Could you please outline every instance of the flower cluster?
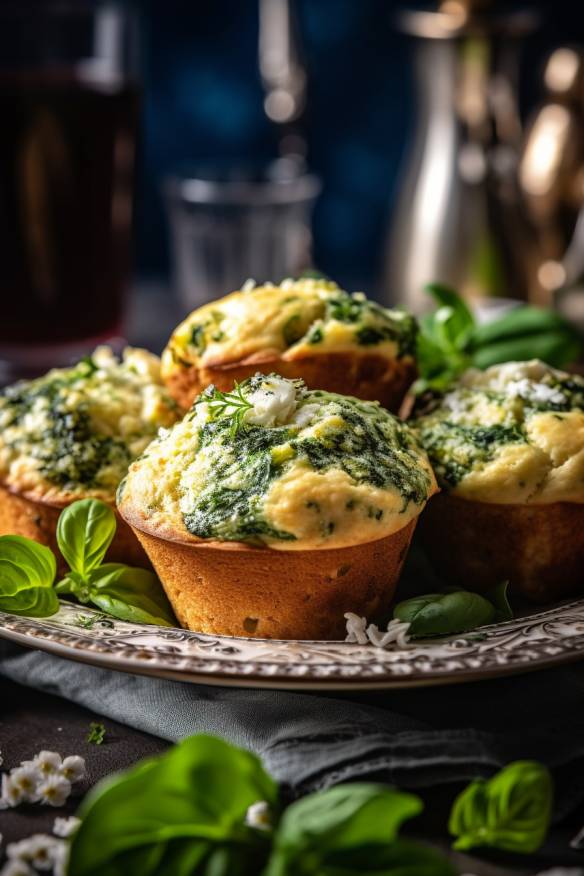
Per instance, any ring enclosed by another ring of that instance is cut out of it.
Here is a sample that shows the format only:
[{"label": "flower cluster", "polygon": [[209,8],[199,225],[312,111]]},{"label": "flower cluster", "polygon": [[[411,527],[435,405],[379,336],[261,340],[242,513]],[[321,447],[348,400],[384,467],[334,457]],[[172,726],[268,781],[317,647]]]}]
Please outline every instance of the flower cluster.
[{"label": "flower cluster", "polygon": [[366,619],[348,611],[344,616],[346,620],[346,634],[345,642],[350,643],[356,643],[362,645],[371,644],[376,647],[383,648],[395,645],[399,648],[407,647],[409,640],[408,632],[410,625],[395,618],[388,623],[386,631],[380,631],[376,624],[368,624]]},{"label": "flower cluster", "polygon": [[26,760],[9,772],[2,775],[0,802],[0,809],[15,807],[22,803],[39,803],[56,807],[62,806],[71,793],[72,785],[82,780],[86,774],[85,759],[76,755],[63,758],[57,752],[41,751],[31,760]]},{"label": "flower cluster", "polygon": [[66,840],[77,830],[80,824],[80,819],[72,816],[67,818],[56,818],[53,827],[54,837],[47,834],[35,834],[18,842],[8,844],[6,851],[7,862],[0,871],[0,876],[36,876],[37,871],[52,872],[54,876],[65,876],[69,852],[69,844]]}]

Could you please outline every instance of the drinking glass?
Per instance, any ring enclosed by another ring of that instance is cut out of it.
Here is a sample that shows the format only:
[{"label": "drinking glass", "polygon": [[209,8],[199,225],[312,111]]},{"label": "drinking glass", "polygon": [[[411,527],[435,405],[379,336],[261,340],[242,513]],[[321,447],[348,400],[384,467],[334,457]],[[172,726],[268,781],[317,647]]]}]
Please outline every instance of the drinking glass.
[{"label": "drinking glass", "polygon": [[164,184],[170,226],[174,281],[181,304],[189,310],[239,288],[249,278],[257,282],[276,281],[295,275],[311,265],[311,217],[313,205],[320,190],[318,177],[298,169],[286,159],[279,159],[264,168],[209,169],[171,178]]},{"label": "drinking glass", "polygon": [[0,246],[2,251],[0,338],[0,380],[39,373],[52,365],[62,364],[120,333],[129,272],[133,187],[133,169],[139,99],[137,76],[137,22],[132,10],[114,2],[46,0],[42,3],[16,1],[0,5]]}]

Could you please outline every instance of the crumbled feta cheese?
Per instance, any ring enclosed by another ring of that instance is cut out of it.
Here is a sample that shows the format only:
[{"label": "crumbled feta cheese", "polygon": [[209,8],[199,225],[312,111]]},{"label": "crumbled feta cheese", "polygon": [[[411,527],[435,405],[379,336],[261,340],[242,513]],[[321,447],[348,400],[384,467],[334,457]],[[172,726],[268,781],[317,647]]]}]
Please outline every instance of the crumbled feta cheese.
[{"label": "crumbled feta cheese", "polygon": [[558,389],[542,383],[537,383],[525,378],[518,380],[509,382],[506,387],[506,393],[509,397],[514,398],[519,397],[527,401],[543,404],[562,404],[566,402],[564,394]]},{"label": "crumbled feta cheese", "polygon": [[376,647],[383,648],[395,644],[400,648],[405,648],[409,643],[408,632],[410,624],[394,619],[389,622],[385,631],[380,631],[376,624],[368,624],[366,619],[348,611],[344,616],[347,622],[346,627],[347,634],[344,641],[364,645],[369,643]]},{"label": "crumbled feta cheese", "polygon": [[252,290],[256,287],[256,282],[254,279],[250,278],[245,281],[245,282],[241,288],[242,293],[243,292],[248,292]]},{"label": "crumbled feta cheese", "polygon": [[274,377],[265,379],[262,383],[260,388],[248,394],[245,399],[254,407],[245,413],[244,418],[245,422],[252,425],[269,426],[280,425],[287,422],[296,408],[296,388],[293,382],[283,379]]},{"label": "crumbled feta cheese", "polygon": [[313,418],[320,413],[320,409],[318,405],[312,404],[305,404],[305,405],[297,409],[293,414],[290,420],[291,424],[293,424],[303,428],[309,424]]}]

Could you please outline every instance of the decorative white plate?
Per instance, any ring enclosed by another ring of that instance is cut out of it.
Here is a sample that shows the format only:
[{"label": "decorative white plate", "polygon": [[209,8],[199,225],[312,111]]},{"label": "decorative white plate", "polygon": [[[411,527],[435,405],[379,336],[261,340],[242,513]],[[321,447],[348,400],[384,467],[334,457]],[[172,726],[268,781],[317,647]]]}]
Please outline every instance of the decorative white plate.
[{"label": "decorative white plate", "polygon": [[94,610],[63,602],[58,615],[45,619],[29,619],[0,612],[0,636],[25,646],[40,649],[60,656],[110,669],[204,684],[318,690],[343,690],[409,687],[470,681],[538,669],[584,657],[584,598],[511,621],[485,627],[476,633],[419,643],[400,649],[383,650],[370,646],[324,641],[283,641],[212,636],[174,629],[114,621]]}]

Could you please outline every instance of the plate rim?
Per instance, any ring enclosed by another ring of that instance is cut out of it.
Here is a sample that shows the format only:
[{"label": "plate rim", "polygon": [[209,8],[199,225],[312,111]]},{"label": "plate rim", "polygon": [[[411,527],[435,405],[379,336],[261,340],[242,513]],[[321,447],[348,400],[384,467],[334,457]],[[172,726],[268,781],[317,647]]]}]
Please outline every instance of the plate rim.
[{"label": "plate rim", "polygon": [[[582,597],[527,616],[482,628],[475,646],[468,644],[473,635],[453,637],[383,653],[391,655],[387,660],[373,659],[380,652],[372,646],[352,646],[342,642],[268,640],[193,633],[180,629],[125,623],[107,619],[113,630],[112,634],[87,635],[88,631],[54,618],[32,619],[0,612],[0,636],[22,646],[50,653],[60,657],[110,670],[213,686],[321,691],[343,691],[397,689],[467,683],[524,673],[584,659],[584,601]],[[299,660],[279,663],[269,662],[269,652],[265,660],[252,662],[217,657],[217,650],[298,648]],[[178,637],[201,645],[199,654],[183,654],[173,666],[168,650],[158,652],[144,644],[131,645],[133,634],[154,637],[154,641],[171,642]],[[368,661],[308,663],[302,672],[302,653],[322,649],[334,652],[339,648],[355,653],[367,653]],[[572,622],[582,626],[572,636],[551,638],[547,644],[538,637],[530,638],[529,632],[547,624]],[[407,667],[408,658],[416,654],[427,655],[430,668],[400,673],[395,666]],[[460,664],[453,668],[431,668],[432,649],[449,651],[444,660]],[[104,615],[94,609],[62,601],[62,608],[103,619]],[[499,656],[483,665],[480,659],[481,641],[488,652]],[[496,652],[496,638],[512,637],[506,651]],[[465,660],[470,664],[466,668],[459,663]],[[116,636],[121,642],[115,647]],[[117,632],[116,624],[124,628]]]}]

